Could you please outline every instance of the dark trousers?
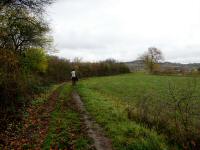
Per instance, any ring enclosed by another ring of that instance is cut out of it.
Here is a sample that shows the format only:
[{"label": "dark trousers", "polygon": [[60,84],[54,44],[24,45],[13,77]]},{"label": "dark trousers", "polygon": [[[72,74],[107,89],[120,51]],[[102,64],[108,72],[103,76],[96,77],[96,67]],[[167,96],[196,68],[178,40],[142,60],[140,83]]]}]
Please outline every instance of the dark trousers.
[{"label": "dark trousers", "polygon": [[72,80],[72,85],[76,85],[77,77],[73,77],[71,78]]}]

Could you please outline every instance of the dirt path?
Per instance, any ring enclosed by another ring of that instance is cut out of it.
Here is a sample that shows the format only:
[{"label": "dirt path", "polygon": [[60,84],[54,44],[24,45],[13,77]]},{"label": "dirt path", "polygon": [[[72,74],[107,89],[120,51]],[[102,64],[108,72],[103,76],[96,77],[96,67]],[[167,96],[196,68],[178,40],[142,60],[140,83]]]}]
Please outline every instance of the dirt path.
[{"label": "dirt path", "polygon": [[85,108],[83,103],[80,97],[76,91],[73,91],[72,93],[72,97],[75,103],[77,108],[81,114],[84,123],[87,128],[87,130],[88,136],[94,140],[94,145],[97,150],[112,150],[112,147],[111,140],[106,137],[105,136],[103,133],[103,129],[94,121],[91,119],[89,114]]},{"label": "dirt path", "polygon": [[51,112],[54,110],[57,99],[59,93],[59,89],[63,86],[62,85],[56,89],[50,96],[47,102],[42,105],[38,107],[32,107],[28,109],[29,116],[28,118],[24,120],[24,126],[22,130],[20,135],[18,137],[10,139],[10,141],[9,145],[10,145],[12,149],[41,149],[41,146],[46,135],[48,130],[49,125],[50,117]]}]

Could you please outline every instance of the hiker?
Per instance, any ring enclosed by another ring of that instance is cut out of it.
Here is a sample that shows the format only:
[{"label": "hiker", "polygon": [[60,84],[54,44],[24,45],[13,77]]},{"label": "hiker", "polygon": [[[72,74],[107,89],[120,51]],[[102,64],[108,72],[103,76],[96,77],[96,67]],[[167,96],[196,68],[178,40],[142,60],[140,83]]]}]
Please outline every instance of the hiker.
[{"label": "hiker", "polygon": [[72,85],[76,85],[76,81],[78,81],[78,77],[77,77],[75,69],[72,69],[71,74]]}]

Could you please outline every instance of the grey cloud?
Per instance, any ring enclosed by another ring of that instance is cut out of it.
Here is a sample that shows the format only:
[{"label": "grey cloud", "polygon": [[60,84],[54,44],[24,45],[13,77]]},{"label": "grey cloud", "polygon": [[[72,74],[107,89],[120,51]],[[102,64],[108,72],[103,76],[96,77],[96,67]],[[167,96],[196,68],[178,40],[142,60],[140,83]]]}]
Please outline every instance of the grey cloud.
[{"label": "grey cloud", "polygon": [[[55,40],[55,44],[60,51],[61,52],[56,55],[72,59],[75,57],[81,57],[86,61],[91,61],[100,60],[108,58],[113,58],[118,59],[121,61],[130,61],[135,59],[151,46],[155,46],[161,49],[163,52],[167,61],[184,62],[195,62],[199,61],[200,53],[200,1],[198,0],[190,1],[192,0],[170,0],[166,1],[154,0],[150,1],[146,0],[135,1],[131,0],[59,0],[47,10],[51,21],[52,33]],[[178,6],[179,11],[176,10]]]}]

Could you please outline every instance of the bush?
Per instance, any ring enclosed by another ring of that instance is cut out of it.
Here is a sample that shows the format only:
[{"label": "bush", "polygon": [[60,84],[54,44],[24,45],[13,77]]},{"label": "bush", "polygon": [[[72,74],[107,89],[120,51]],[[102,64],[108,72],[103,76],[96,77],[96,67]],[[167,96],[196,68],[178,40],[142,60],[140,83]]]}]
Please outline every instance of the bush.
[{"label": "bush", "polygon": [[110,59],[107,60],[94,63],[85,63],[81,62],[77,63],[72,63],[72,66],[78,70],[78,73],[80,77],[85,77],[98,76],[115,75],[124,73],[128,73],[130,72],[128,67],[123,63],[118,63],[117,61]]},{"label": "bush", "polygon": [[29,102],[31,98],[34,94],[39,93],[43,91],[43,85],[44,85],[40,76],[39,73],[41,71],[43,72],[47,63],[45,63],[45,56],[41,49],[32,49],[24,55],[20,56],[12,51],[1,49],[0,54],[0,102],[1,100],[0,107],[0,111],[1,117],[0,124],[1,122],[0,130],[5,130],[5,129],[10,121],[19,120],[20,120],[22,116],[22,112],[25,108],[25,107]]},{"label": "bush", "polygon": [[48,56],[48,67],[46,72],[44,76],[43,76],[46,81],[47,79],[47,82],[62,82],[70,80],[71,74],[70,75],[71,71],[71,65],[69,61],[70,60],[64,59],[59,59],[58,57],[54,56]]},{"label": "bush", "polygon": [[21,56],[21,65],[23,68],[23,70],[29,73],[31,72],[31,73],[35,72],[34,73],[42,72],[43,74],[46,70],[48,66],[47,59],[46,55],[43,49],[39,48],[32,48],[28,49],[25,53],[24,56]]},{"label": "bush", "polygon": [[68,61],[70,60],[65,59],[61,59],[55,56],[48,56],[48,67],[46,72],[44,76],[43,75],[44,80],[47,80],[47,82],[62,82],[67,81],[71,79],[71,70],[72,68],[76,70],[78,78],[83,78],[88,77],[97,76],[114,75],[124,73],[128,73],[130,72],[128,68],[125,64],[116,62],[116,61],[110,59],[108,60],[94,63],[86,62],[81,62],[79,59],[73,62]]},{"label": "bush", "polygon": [[1,67],[0,74],[0,99],[1,103],[0,104],[0,110],[1,118],[0,122],[1,122],[0,130],[5,129],[6,127],[7,122],[12,119],[15,115],[16,112],[18,112],[18,108],[20,108],[16,106],[21,106],[21,102],[19,101],[19,97],[22,92],[23,92],[24,88],[23,80],[22,79],[20,75],[21,75],[19,69],[19,63],[18,56],[14,53],[11,51],[9,51],[2,49],[0,51],[0,69]]}]

